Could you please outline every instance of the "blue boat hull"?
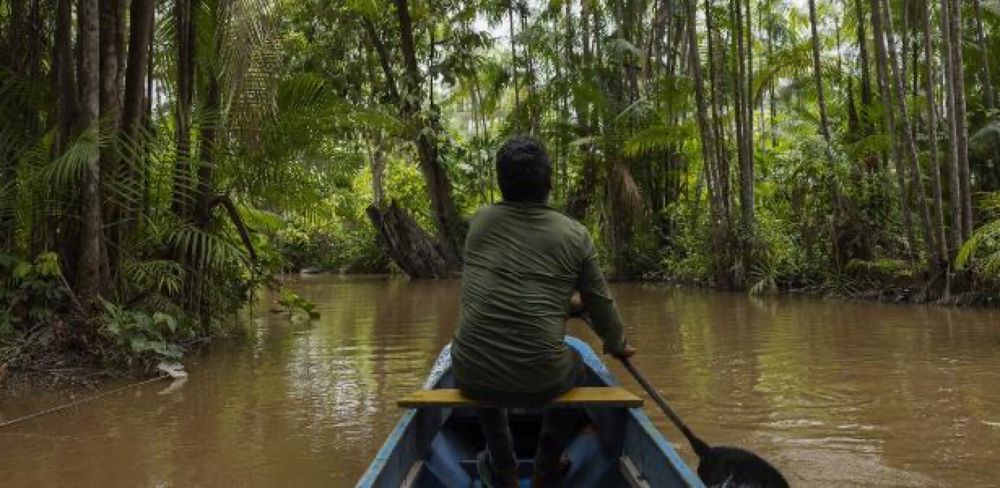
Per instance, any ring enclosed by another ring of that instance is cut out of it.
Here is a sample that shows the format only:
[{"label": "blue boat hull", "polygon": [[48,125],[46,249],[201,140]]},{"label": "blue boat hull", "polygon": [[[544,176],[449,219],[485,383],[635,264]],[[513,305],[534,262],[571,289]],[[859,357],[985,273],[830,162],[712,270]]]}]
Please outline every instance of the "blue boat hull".
[{"label": "blue boat hull", "polygon": [[[595,408],[586,410],[586,422],[582,422],[567,450],[572,466],[566,478],[566,487],[700,487],[704,486],[652,423],[641,409],[619,409]],[[475,474],[475,454],[484,447],[474,409],[407,409],[359,482],[358,487],[395,488],[402,487],[480,487]],[[521,461],[522,486],[530,486],[530,464],[541,419],[541,411],[536,409],[514,409],[509,413],[518,456]],[[610,386],[619,384],[589,345],[568,335],[566,342],[580,353],[588,369],[588,383],[592,386]],[[425,383],[424,389],[454,388],[454,380],[451,370],[450,346],[445,346]]]}]

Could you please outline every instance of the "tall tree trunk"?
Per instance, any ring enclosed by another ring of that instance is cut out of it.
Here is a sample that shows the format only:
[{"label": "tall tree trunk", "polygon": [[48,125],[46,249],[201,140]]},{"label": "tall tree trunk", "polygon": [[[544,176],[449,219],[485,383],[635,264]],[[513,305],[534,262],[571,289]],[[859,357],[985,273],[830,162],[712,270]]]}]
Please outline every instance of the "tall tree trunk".
[{"label": "tall tree trunk", "polygon": [[[140,135],[147,104],[146,85],[148,81],[146,75],[151,59],[152,35],[155,11],[155,0],[133,0],[130,9],[130,33],[128,41],[128,58],[125,72],[124,97],[121,126],[121,131],[127,143],[135,150],[127,152],[135,157],[143,157],[145,150]],[[145,185],[145,181],[140,182],[136,162],[122,161],[124,184],[132,188]],[[122,232],[128,233],[130,229],[134,229],[137,221],[135,209],[126,209],[122,216]],[[146,198],[142,198],[145,205]]]},{"label": "tall tree trunk", "polygon": [[[585,218],[595,192],[597,183],[597,164],[595,158],[593,145],[589,143],[580,147],[583,154],[583,165],[580,176],[580,180],[567,200],[566,208],[567,214],[579,220]],[[582,69],[584,73],[591,73],[594,68],[594,60],[591,43],[591,0],[581,0],[580,9],[581,47]],[[596,117],[592,117],[589,101],[585,100],[574,100],[575,110],[577,114],[577,132],[581,137],[596,134]]]},{"label": "tall tree trunk", "polygon": [[742,1],[738,0],[732,4],[734,30],[733,34],[737,52],[736,65],[736,80],[734,84],[736,111],[737,146],[739,151],[740,173],[739,178],[740,190],[739,194],[741,215],[741,224],[745,232],[749,232],[753,228],[754,214],[754,208],[753,163],[751,151],[752,126],[748,125],[749,116],[747,112],[752,110],[752,103],[749,103],[747,90],[748,86],[746,37],[744,33],[744,27]]},{"label": "tall tree trunk", "polygon": [[753,231],[755,207],[755,176],[754,110],[753,69],[753,32],[751,8],[751,0],[746,0],[745,19],[746,64],[743,90],[745,91],[743,98],[744,102],[744,139],[746,158],[745,168],[741,168],[741,192],[746,193],[742,197],[748,208],[743,210],[744,229],[749,233]]},{"label": "tall tree trunk", "polygon": [[[529,113],[529,132],[532,134],[537,134],[540,128],[541,119],[540,121],[541,113],[539,109],[540,100],[538,100],[535,87],[536,77],[530,42],[524,42],[522,51],[525,62],[526,76],[526,84],[528,91],[527,106]],[[520,14],[521,32],[523,33],[528,31],[527,21],[528,15],[526,11],[527,7],[526,4],[522,4],[524,10],[521,10]]]},{"label": "tall tree trunk", "polygon": [[912,192],[917,201],[917,205],[920,212],[922,227],[922,235],[925,247],[928,251],[928,269],[934,269],[936,263],[935,254],[937,247],[933,237],[930,212],[922,182],[917,145],[911,125],[906,90],[902,70],[899,65],[893,31],[893,21],[891,13],[886,2],[884,10],[887,42],[892,80],[900,113],[901,128],[903,133],[903,140],[909,165]]},{"label": "tall tree trunk", "polygon": [[929,3],[924,9],[922,23],[924,56],[926,67],[926,76],[924,89],[927,102],[927,132],[929,143],[929,166],[931,173],[931,178],[933,197],[934,230],[935,238],[935,256],[937,262],[933,269],[938,269],[945,264],[948,258],[946,232],[944,216],[938,141],[936,109],[934,60],[933,45],[930,26],[933,7]]},{"label": "tall tree trunk", "polygon": [[408,6],[408,0],[395,0],[396,11],[400,27],[400,39],[406,74],[406,96],[403,100],[403,114],[413,122],[421,170],[429,193],[442,251],[449,265],[456,269],[461,265],[461,251],[464,243],[465,225],[460,218],[451,193],[452,189],[449,178],[438,156],[434,133],[436,128],[428,126],[427,122],[420,116],[420,78],[415,48],[412,23]]},{"label": "tall tree trunk", "polygon": [[[991,80],[990,65],[990,58],[983,21],[981,0],[972,0],[974,8],[977,42],[981,57],[982,68],[981,72],[984,103],[987,108],[996,108],[996,101]],[[999,160],[993,164],[1000,164]]]},{"label": "tall tree trunk", "polygon": [[[121,102],[119,98],[118,76],[119,72],[119,39],[122,26],[120,0],[100,0],[100,32],[99,36],[100,52],[99,60],[100,76],[100,94],[101,116],[107,127],[116,129],[120,126],[121,112]],[[102,149],[101,159],[103,168],[108,169],[113,165],[114,148],[109,145]]]},{"label": "tall tree trunk", "polygon": [[98,123],[100,116],[99,9],[98,0],[80,0],[77,17],[79,24],[78,30],[79,86],[82,97],[80,124],[86,128],[88,138],[95,146],[88,158],[83,174],[80,190],[81,218],[80,250],[76,276],[77,296],[88,311],[95,311],[100,305],[102,259],[102,221],[100,187],[100,154],[96,146],[98,138]]},{"label": "tall tree trunk", "polygon": [[207,229],[213,224],[212,210],[218,200],[215,188],[215,172],[219,141],[219,132],[223,129],[225,121],[222,104],[222,70],[224,41],[229,33],[232,0],[215,0],[212,14],[214,27],[212,51],[210,59],[202,63],[203,69],[202,78],[206,80],[206,89],[203,102],[203,111],[199,141],[200,156],[197,163],[198,189],[196,221],[202,229]]},{"label": "tall tree trunk", "polygon": [[815,0],[808,0],[810,21],[813,68],[814,80],[817,92],[820,117],[820,131],[825,143],[825,152],[829,173],[830,197],[835,208],[839,212],[840,204],[839,194],[834,176],[834,165],[835,161],[832,149],[832,143],[823,84],[822,68],[820,58],[820,43],[817,24],[817,18]]},{"label": "tall tree trunk", "polygon": [[125,76],[125,88],[121,127],[123,132],[130,144],[136,144],[138,140],[140,125],[144,110],[144,94],[146,69],[149,62],[149,51],[152,39],[153,18],[155,14],[155,0],[132,0],[130,11],[130,33],[128,43],[128,59]]},{"label": "tall tree trunk", "polygon": [[[990,56],[984,27],[981,0],[973,0],[978,50],[980,51],[982,68],[981,73],[982,94],[984,107],[991,110],[997,108],[997,101],[991,79],[990,62]],[[991,155],[994,171],[1000,175],[1000,144],[994,143]]]},{"label": "tall tree trunk", "polygon": [[56,72],[55,77],[56,87],[58,128],[57,147],[59,152],[65,149],[71,137],[80,111],[73,58],[72,25],[72,0],[58,0],[56,10],[56,26],[53,49],[53,65]]},{"label": "tall tree trunk", "polygon": [[[385,135],[381,129],[374,129],[364,137],[363,141],[369,149],[370,170],[372,179],[371,185],[372,193],[372,199],[371,206],[381,210],[384,197],[383,181],[386,164],[386,148]],[[373,49],[373,40],[378,39],[376,34],[373,38],[369,32],[369,42],[364,50],[369,85],[371,86],[370,103],[374,106],[379,104],[378,88],[379,84],[375,73]],[[473,107],[473,116],[478,137],[478,115]],[[394,88],[387,91],[392,94]],[[397,102],[397,98],[393,98],[393,103]],[[472,94],[475,98],[475,90]],[[365,22],[370,26],[370,22]],[[384,49],[384,45],[380,48]]]},{"label": "tall tree trunk", "polygon": [[174,172],[172,209],[175,214],[184,218],[188,218],[188,199],[191,194],[190,189],[192,185],[190,151],[191,112],[193,103],[195,60],[195,19],[192,2],[197,0],[175,0],[175,26],[178,57],[176,63],[177,77],[175,117],[176,123],[176,151]]},{"label": "tall tree trunk", "polygon": [[[709,198],[712,216],[711,223],[715,260],[716,285],[721,288],[729,288],[731,284],[728,274],[728,267],[726,261],[722,257],[724,253],[725,232],[721,212],[721,206],[717,195],[713,193],[712,189],[715,185],[712,178],[715,156],[713,152],[713,137],[709,122],[707,104],[703,90],[695,90],[695,94],[697,109],[697,118],[701,139],[701,147],[707,182],[710,194]],[[697,39],[697,15],[694,0],[685,0],[687,23],[689,58],[689,67],[695,86],[704,86],[701,71],[701,65]]]},{"label": "tall tree trunk", "polygon": [[515,32],[513,13],[514,9],[513,0],[508,0],[507,7],[511,55],[511,75],[514,91],[514,109],[513,111],[516,130],[520,131],[520,99],[518,79],[518,73]]},{"label": "tall tree trunk", "polygon": [[857,19],[857,31],[859,54],[859,68],[861,79],[861,92],[862,106],[867,108],[871,106],[872,100],[872,90],[870,78],[869,58],[868,54],[866,30],[865,29],[866,25],[862,0],[855,0],[855,8]]},{"label": "tall tree trunk", "polygon": [[708,171],[711,175],[712,191],[716,193],[722,203],[721,211],[723,220],[728,223],[730,219],[729,160],[725,150],[726,143],[722,129],[723,119],[721,115],[720,105],[724,97],[720,92],[717,70],[717,55],[715,47],[716,32],[711,9],[712,0],[705,0],[704,4],[706,20],[706,37],[708,61],[711,115],[712,119],[710,123],[713,133],[715,162]]},{"label": "tall tree trunk", "polygon": [[[769,132],[772,150],[777,147],[777,136],[776,117],[777,109],[776,105],[775,82],[773,75],[768,82],[769,128]],[[773,62],[773,55],[775,31],[773,20],[769,20],[768,29],[768,55],[769,63]]]},{"label": "tall tree trunk", "polygon": [[[117,139],[121,118],[121,102],[119,94],[119,49],[122,26],[122,12],[120,0],[100,0],[99,62],[100,78],[99,94],[102,132],[106,133],[106,143],[101,146],[100,153],[101,174],[106,181],[115,180],[120,177],[117,144]],[[122,239],[120,221],[124,208],[113,200],[102,207],[104,214],[104,221],[110,223],[106,238],[107,245],[102,250],[108,254],[106,262],[111,269],[102,270],[102,283],[106,284],[110,274],[118,266],[120,243]]]},{"label": "tall tree trunk", "polygon": [[951,38],[951,48],[953,68],[952,74],[955,103],[955,121],[957,136],[957,145],[959,161],[959,172],[961,191],[962,225],[961,224],[963,241],[967,240],[971,237],[973,229],[973,219],[971,199],[971,181],[968,148],[968,136],[963,49],[963,28],[961,6],[960,0],[949,0],[949,30]]},{"label": "tall tree trunk", "polygon": [[949,162],[949,202],[951,207],[952,229],[952,248],[949,257],[954,255],[962,245],[964,241],[962,231],[962,203],[963,199],[960,172],[958,137],[958,127],[956,113],[956,90],[954,86],[956,78],[954,74],[955,68],[950,30],[949,0],[940,0],[941,34],[941,55],[944,61],[944,71],[946,107],[948,116]]},{"label": "tall tree trunk", "polygon": [[[213,221],[211,213],[216,200],[214,180],[218,139],[218,132],[221,127],[223,118],[221,112],[222,92],[218,73],[214,70],[207,74],[207,87],[205,95],[202,120],[200,130],[199,147],[200,153],[197,163],[198,170],[196,222],[201,229],[208,229]],[[217,6],[223,4],[226,0],[218,0]],[[220,48],[220,41],[216,40],[216,49]],[[216,22],[223,23],[220,16]],[[218,31],[215,35],[222,35]],[[221,55],[220,51],[215,55]]]},{"label": "tall tree trunk", "polygon": [[646,50],[648,61],[645,68],[646,80],[647,85],[651,85],[654,77],[659,75],[662,64],[662,49],[665,43],[664,37],[669,26],[672,16],[673,0],[654,0],[654,13],[652,23],[652,31],[647,41],[647,48]]},{"label": "tall tree trunk", "polygon": [[893,149],[893,158],[895,165],[902,221],[907,245],[911,261],[916,261],[916,254],[914,248],[914,236],[905,173],[905,167],[901,159],[895,121],[893,106],[894,101],[890,92],[889,70],[888,66],[889,62],[886,50],[886,42],[880,5],[882,0],[871,0],[870,5],[879,84],[886,127],[885,133],[891,138]]}]

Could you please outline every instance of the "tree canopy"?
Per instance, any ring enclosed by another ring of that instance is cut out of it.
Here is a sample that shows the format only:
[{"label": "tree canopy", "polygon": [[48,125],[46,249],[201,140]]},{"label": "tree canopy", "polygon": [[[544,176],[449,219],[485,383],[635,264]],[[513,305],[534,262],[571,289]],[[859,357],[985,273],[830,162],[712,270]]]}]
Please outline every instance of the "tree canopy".
[{"label": "tree canopy", "polygon": [[165,355],[164,344],[205,333],[278,272],[306,267],[371,272],[399,270],[414,277],[445,277],[459,271],[466,222],[478,207],[499,201],[492,154],[505,137],[529,132],[546,142],[555,169],[551,205],[588,224],[613,278],[672,279],[758,293],[793,287],[848,294],[885,283],[921,283],[930,299],[990,284],[1000,262],[997,192],[1000,188],[1000,114],[992,81],[1000,67],[1000,3],[994,0],[378,0],[0,0],[0,294],[0,334],[23,334],[55,316],[73,317],[69,343],[94,336],[142,354]]}]

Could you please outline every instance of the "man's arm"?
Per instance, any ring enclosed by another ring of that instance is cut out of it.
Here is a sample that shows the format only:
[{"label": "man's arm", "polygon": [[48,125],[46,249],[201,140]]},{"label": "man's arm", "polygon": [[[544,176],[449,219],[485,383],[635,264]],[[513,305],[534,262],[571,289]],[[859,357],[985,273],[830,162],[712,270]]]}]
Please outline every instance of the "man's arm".
[{"label": "man's arm", "polygon": [[605,352],[617,356],[630,356],[634,351],[626,344],[621,317],[613,299],[610,294],[605,278],[600,269],[595,249],[588,234],[585,244],[585,255],[578,287],[583,307],[589,317],[588,323],[591,327],[603,341]]}]

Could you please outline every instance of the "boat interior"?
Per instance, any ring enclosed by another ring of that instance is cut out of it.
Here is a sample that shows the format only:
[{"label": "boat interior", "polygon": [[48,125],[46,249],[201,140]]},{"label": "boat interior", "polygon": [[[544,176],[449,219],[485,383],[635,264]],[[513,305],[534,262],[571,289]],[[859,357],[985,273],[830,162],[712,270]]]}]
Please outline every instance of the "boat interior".
[{"label": "boat interior", "polygon": [[[699,487],[704,486],[640,408],[616,407],[598,403],[579,406],[582,411],[564,456],[571,464],[563,479],[564,485],[577,488],[600,487]],[[478,477],[477,456],[486,446],[480,427],[475,403],[467,401],[450,407],[404,408],[402,417],[360,482],[358,487],[419,487],[424,488],[485,486]],[[542,408],[510,408],[508,413],[520,475],[520,487],[530,486],[534,458],[543,416]],[[575,338],[567,337],[567,342],[579,352],[586,366],[587,374],[583,386],[596,387],[618,386],[617,381],[589,346]],[[449,348],[445,347],[433,368],[422,391],[454,388]]]},{"label": "boat interior", "polygon": [[[626,423],[627,409],[596,409],[584,408],[586,415],[581,416],[565,455],[570,460],[570,467],[565,479],[565,486],[584,487],[606,487],[610,488],[635,486],[641,477],[634,469],[630,471],[621,454],[622,429]],[[410,486],[423,487],[485,486],[478,478],[476,462],[477,454],[485,448],[485,441],[481,432],[475,410],[466,408],[449,409],[443,424],[434,437],[424,459],[413,466],[406,480],[413,480]],[[541,409],[509,409],[509,417],[522,486],[530,486],[533,464],[543,413]]]}]

